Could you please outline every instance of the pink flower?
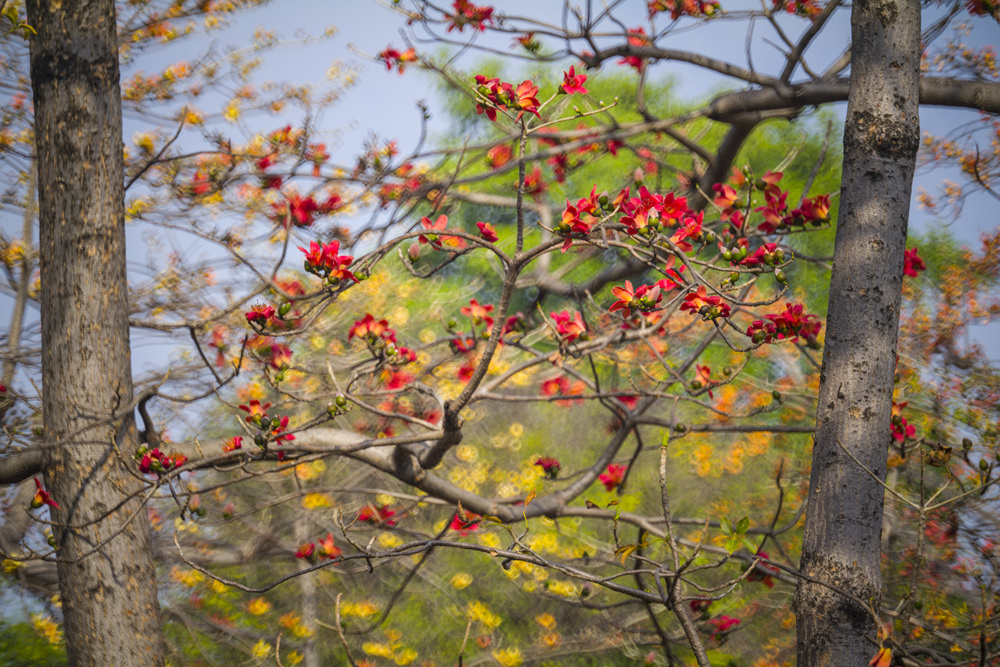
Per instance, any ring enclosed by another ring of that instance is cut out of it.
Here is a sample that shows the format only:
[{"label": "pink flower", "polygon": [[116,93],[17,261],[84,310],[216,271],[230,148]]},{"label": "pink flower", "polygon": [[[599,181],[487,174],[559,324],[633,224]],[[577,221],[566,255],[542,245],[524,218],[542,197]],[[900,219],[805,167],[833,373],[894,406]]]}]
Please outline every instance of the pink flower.
[{"label": "pink flower", "polygon": [[605,487],[607,491],[611,491],[617,488],[623,483],[628,466],[617,464],[609,464],[606,473],[599,475],[599,480]]},{"label": "pink flower", "polygon": [[460,511],[454,515],[449,529],[457,531],[463,536],[465,536],[479,528],[479,522],[482,516],[469,512]]}]

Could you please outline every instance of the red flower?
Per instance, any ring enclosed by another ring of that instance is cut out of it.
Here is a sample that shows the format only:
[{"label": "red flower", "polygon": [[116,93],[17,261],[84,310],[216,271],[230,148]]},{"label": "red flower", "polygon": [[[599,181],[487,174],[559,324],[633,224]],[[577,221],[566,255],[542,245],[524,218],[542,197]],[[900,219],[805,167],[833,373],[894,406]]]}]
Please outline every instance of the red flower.
[{"label": "red flower", "polygon": [[505,144],[500,144],[490,149],[487,154],[487,161],[492,169],[497,169],[509,163],[513,156],[511,148]]},{"label": "red flower", "polygon": [[358,337],[370,344],[374,344],[379,341],[396,343],[395,332],[388,326],[388,322],[384,319],[376,321],[370,313],[367,313],[362,320],[356,321],[349,330],[348,341],[355,337]]},{"label": "red flower", "polygon": [[227,453],[234,451],[242,448],[242,436],[235,436],[227,440],[223,447],[223,451]]},{"label": "red flower", "polygon": [[248,415],[245,420],[250,423],[260,424],[262,418],[267,416],[266,413],[267,409],[271,407],[272,403],[269,402],[262,405],[259,400],[255,399],[249,402],[249,405],[243,405],[237,406],[249,414]]},{"label": "red flower", "polygon": [[922,258],[918,257],[918,248],[916,247],[904,252],[904,276],[917,277],[918,273],[925,270],[927,268]]},{"label": "red flower", "polygon": [[908,404],[908,402],[897,403],[893,400],[891,415],[891,432],[892,436],[897,442],[902,443],[907,439],[915,436],[916,430],[914,426],[908,423],[906,419],[902,417],[902,411]]},{"label": "red flower", "polygon": [[537,53],[541,47],[541,43],[534,38],[534,32],[530,32],[514,39],[513,44],[518,44],[531,53]]},{"label": "red flower", "polygon": [[483,239],[492,243],[498,242],[499,238],[494,228],[490,223],[482,222],[477,222],[476,224]]},{"label": "red flower", "polygon": [[805,307],[801,304],[794,305],[786,303],[785,311],[779,314],[770,314],[765,316],[768,321],[756,320],[751,324],[747,331],[747,336],[751,338],[754,344],[770,343],[776,340],[789,339],[795,342],[800,337],[804,338],[809,345],[816,345],[816,338],[823,326],[816,315],[802,313]]},{"label": "red flower", "polygon": [[584,340],[589,339],[586,328],[581,315],[577,310],[571,318],[567,311],[559,313],[552,312],[551,315],[556,324],[557,333],[561,340],[568,343],[577,339]]},{"label": "red flower", "polygon": [[38,478],[34,478],[34,482],[36,486],[36,493],[31,503],[31,508],[38,508],[45,504],[55,508],[60,508],[60,507],[47,491],[44,490],[41,483]]},{"label": "red flower", "polygon": [[[461,249],[466,247],[466,242],[461,238],[450,236],[445,236],[444,241],[436,234],[431,233],[429,234],[421,234],[418,238],[419,242],[423,244],[429,244],[436,249],[443,250],[446,248],[441,244],[445,243],[455,249]],[[442,214],[432,223],[428,217],[421,218],[421,224],[426,231],[433,232],[443,231],[447,226],[448,219],[447,215]]]},{"label": "red flower", "polygon": [[473,5],[469,0],[455,0],[452,6],[455,12],[455,15],[448,15],[449,23],[447,30],[449,33],[453,30],[463,31],[466,25],[470,25],[475,29],[482,32],[486,30],[486,24],[493,22],[492,15],[494,11],[493,7]]},{"label": "red flower", "polygon": [[335,240],[328,244],[322,245],[316,242],[310,242],[310,247],[308,251],[304,248],[298,247],[305,255],[305,261],[304,266],[305,270],[327,280],[332,284],[345,280],[351,280],[358,282],[357,278],[348,268],[353,262],[353,256],[339,255],[340,240]]},{"label": "red flower", "polygon": [[575,72],[575,66],[571,66],[568,72],[564,72],[564,80],[560,87],[560,92],[567,94],[573,94],[575,93],[586,94],[589,92],[583,86],[588,77],[584,74],[577,75]]},{"label": "red flower", "polygon": [[[566,376],[560,376],[544,381],[541,386],[541,391],[544,396],[579,396],[583,394],[586,389],[586,385],[582,381],[578,380],[572,384]],[[561,399],[555,401],[557,405],[566,407],[582,402],[582,399]]]},{"label": "red flower", "polygon": [[628,466],[616,464],[609,464],[606,473],[600,475],[599,480],[605,487],[607,491],[611,491],[619,487],[623,482]]},{"label": "red flower", "polygon": [[295,553],[295,558],[306,559],[311,559],[314,554],[316,546],[313,542],[309,542],[301,545]]},{"label": "red flower", "polygon": [[268,321],[275,315],[275,311],[272,306],[264,304],[259,304],[251,307],[250,311],[245,314],[247,321],[252,324],[256,323],[261,327],[265,326]]},{"label": "red flower", "polygon": [[[760,581],[768,588],[774,588],[774,583],[771,575],[776,574],[780,571],[778,567],[765,563],[757,563],[754,569],[748,575],[746,580],[753,582]],[[769,559],[768,553],[763,551],[758,551],[756,555],[764,559]]]},{"label": "red flower", "polygon": [[470,512],[460,511],[454,515],[450,525],[450,529],[457,531],[464,537],[469,533],[478,529],[481,516]]},{"label": "red flower", "polygon": [[[710,379],[711,370],[709,366],[696,365],[696,380],[692,387],[696,391],[705,386],[709,386],[710,387],[717,384]],[[707,392],[710,397],[714,399],[714,396],[711,390]]]},{"label": "red flower", "polygon": [[559,461],[557,459],[549,457],[539,457],[534,464],[536,466],[540,466],[547,477],[551,479],[556,479],[561,468]]},{"label": "red flower", "polygon": [[323,558],[327,558],[332,560],[338,558],[342,553],[341,549],[334,545],[333,537],[331,533],[328,533],[326,537],[318,543],[318,555]]},{"label": "red flower", "polygon": [[662,300],[661,290],[659,286],[642,285],[634,291],[630,281],[626,281],[625,287],[612,287],[612,293],[619,298],[609,309],[610,313],[621,309],[626,318],[630,317],[632,309],[645,312],[655,309]]},{"label": "red flower", "polygon": [[381,524],[392,526],[396,525],[396,521],[391,518],[397,514],[387,505],[365,505],[357,515],[357,520],[364,523]]},{"label": "red flower", "polygon": [[740,623],[740,619],[733,618],[726,615],[723,615],[707,621],[715,628],[711,635],[713,640],[718,640],[720,634],[724,633]]},{"label": "red flower", "polygon": [[525,194],[527,194],[538,200],[543,192],[547,189],[547,185],[542,178],[541,170],[535,165],[531,173],[526,174],[524,185]]},{"label": "red flower", "polygon": [[[628,30],[628,36],[627,41],[630,46],[646,46],[650,44],[650,40],[642,27]],[[644,67],[646,60],[637,56],[627,56],[619,60],[618,64],[628,65],[640,72]]]},{"label": "red flower", "polygon": [[695,292],[691,292],[686,295],[684,299],[684,303],[680,306],[681,311],[688,310],[694,313],[700,314],[705,321],[713,320],[719,317],[727,318],[731,312],[729,304],[725,302],[718,295],[708,295],[705,286],[701,285]]},{"label": "red flower", "polygon": [[525,111],[533,113],[540,118],[538,110],[540,102],[535,96],[538,92],[538,87],[534,85],[531,80],[525,80],[518,85],[514,92],[515,96],[511,105],[513,109],[520,110],[515,120],[520,121]]},{"label": "red flower", "polygon": [[460,309],[460,313],[468,317],[472,320],[473,325],[483,324],[488,328],[492,327],[494,323],[494,318],[490,316],[494,309],[493,304],[480,305],[476,299],[471,299],[469,306]]},{"label": "red flower", "polygon": [[412,47],[401,53],[390,46],[378,54],[377,58],[384,61],[389,72],[396,66],[399,74],[403,74],[406,65],[411,62],[416,62],[417,58],[415,50]]}]

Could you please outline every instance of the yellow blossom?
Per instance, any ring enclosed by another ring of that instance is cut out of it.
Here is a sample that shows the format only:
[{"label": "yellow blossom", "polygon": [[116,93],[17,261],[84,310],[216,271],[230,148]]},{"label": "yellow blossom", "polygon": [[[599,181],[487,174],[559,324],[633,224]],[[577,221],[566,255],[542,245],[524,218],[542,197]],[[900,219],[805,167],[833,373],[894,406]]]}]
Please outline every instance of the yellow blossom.
[{"label": "yellow blossom", "polygon": [[473,580],[472,576],[464,572],[454,574],[450,581],[452,587],[459,590],[463,589],[470,585]]},{"label": "yellow blossom", "polygon": [[367,654],[382,657],[390,658],[393,653],[391,647],[386,644],[371,642],[367,642],[362,645],[362,650]]},{"label": "yellow blossom", "polygon": [[225,119],[231,122],[234,122],[239,119],[241,113],[238,102],[235,100],[231,100],[227,105],[224,111],[223,115]]},{"label": "yellow blossom", "polygon": [[550,648],[557,646],[561,641],[561,636],[556,632],[549,632],[542,635],[540,639],[542,644]]},{"label": "yellow blossom", "polygon": [[398,665],[407,665],[414,661],[418,656],[418,652],[411,648],[406,648],[396,653],[394,657],[394,662]]},{"label": "yellow blossom", "polygon": [[227,590],[227,586],[223,583],[217,580],[213,579],[210,585],[212,590],[217,594],[222,594]]},{"label": "yellow blossom", "polygon": [[310,493],[303,497],[302,502],[302,507],[308,510],[322,508],[326,508],[332,506],[332,500],[329,495],[322,493]]},{"label": "yellow blossom", "polygon": [[516,667],[523,664],[523,656],[518,648],[507,648],[509,649],[495,650],[492,653],[493,657],[503,667]]},{"label": "yellow blossom", "polygon": [[523,425],[519,422],[514,422],[509,426],[508,431],[511,436],[515,438],[520,438],[524,433],[524,429]]},{"label": "yellow blossom", "polygon": [[562,581],[551,581],[548,585],[549,592],[564,597],[574,597],[579,594],[577,588],[573,583]]},{"label": "yellow blossom", "polygon": [[285,657],[285,661],[289,664],[294,665],[301,663],[304,659],[304,655],[297,651],[292,651]]},{"label": "yellow blossom", "polygon": [[253,656],[259,659],[267,658],[271,652],[271,645],[261,638],[254,646],[252,650]]},{"label": "yellow blossom", "polygon": [[545,628],[549,630],[553,629],[556,626],[557,622],[555,618],[552,614],[548,613],[544,613],[536,616],[535,618],[536,622],[543,626]]},{"label": "yellow blossom", "polygon": [[366,618],[371,616],[377,613],[378,609],[376,605],[369,601],[364,601],[357,603],[344,603],[341,607],[341,615],[348,616]]},{"label": "yellow blossom", "polygon": [[250,601],[247,606],[247,610],[253,615],[258,616],[268,613],[272,606],[269,601],[262,597],[258,597]]},{"label": "yellow blossom", "polygon": [[499,616],[490,611],[486,604],[480,601],[472,601],[467,606],[466,614],[470,618],[480,623],[488,629],[492,630],[499,626],[502,620]]},{"label": "yellow blossom", "polygon": [[58,625],[48,615],[40,613],[35,613],[31,615],[33,625],[36,631],[44,637],[49,643],[54,645],[62,642],[62,632]]},{"label": "yellow blossom", "polygon": [[393,548],[402,544],[402,539],[398,536],[392,533],[384,532],[378,536],[378,542],[381,547],[385,549]]},{"label": "yellow blossom", "polygon": [[21,566],[21,562],[8,559],[4,559],[2,562],[2,566],[5,573],[9,574]]},{"label": "yellow blossom", "polygon": [[459,460],[463,462],[474,462],[478,457],[477,451],[474,447],[467,445],[461,445],[456,450],[456,455]]}]

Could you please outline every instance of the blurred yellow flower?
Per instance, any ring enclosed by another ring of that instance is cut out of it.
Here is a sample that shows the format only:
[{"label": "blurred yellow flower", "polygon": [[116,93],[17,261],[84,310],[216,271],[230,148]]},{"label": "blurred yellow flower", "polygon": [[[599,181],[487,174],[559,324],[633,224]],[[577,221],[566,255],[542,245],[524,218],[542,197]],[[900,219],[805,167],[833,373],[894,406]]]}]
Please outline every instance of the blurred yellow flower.
[{"label": "blurred yellow flower", "polygon": [[308,510],[322,508],[329,508],[332,504],[332,499],[327,494],[321,493],[310,493],[303,497],[302,502],[302,507]]},{"label": "blurred yellow flower", "polygon": [[272,607],[271,603],[263,597],[259,597],[250,601],[247,605],[247,609],[252,615],[259,616],[268,613]]},{"label": "blurred yellow flower", "polygon": [[557,622],[555,618],[552,614],[548,613],[543,613],[535,617],[536,622],[537,622],[545,628],[550,630],[556,626]]},{"label": "blurred yellow flower", "polygon": [[261,638],[254,646],[252,650],[253,656],[259,659],[267,658],[271,652],[271,645]]},{"label": "blurred yellow flower", "polygon": [[498,650],[494,650],[492,654],[495,660],[503,667],[516,667],[523,664],[523,656],[518,648],[507,648],[509,649]]},{"label": "blurred yellow flower", "polygon": [[463,589],[470,585],[473,580],[472,576],[464,572],[454,574],[450,581],[452,587],[459,590]]}]

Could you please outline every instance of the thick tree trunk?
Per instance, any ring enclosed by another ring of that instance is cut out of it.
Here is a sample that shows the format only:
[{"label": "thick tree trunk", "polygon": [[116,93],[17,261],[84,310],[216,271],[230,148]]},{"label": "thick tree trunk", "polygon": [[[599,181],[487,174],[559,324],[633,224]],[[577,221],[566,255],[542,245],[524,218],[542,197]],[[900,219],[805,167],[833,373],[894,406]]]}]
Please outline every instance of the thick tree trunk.
[{"label": "thick tree trunk", "polygon": [[[852,12],[852,70],[844,142],[844,166],[813,457],[809,501],[801,566],[803,574],[846,591],[877,609],[881,589],[880,544],[884,489],[843,452],[847,450],[881,480],[885,475],[905,245],[913,173],[919,140],[918,81],[920,51],[920,4],[918,0],[856,0]],[[863,606],[823,585],[802,581],[796,593],[799,665],[865,666],[876,652],[874,620]]]},{"label": "thick tree trunk", "polygon": [[136,432],[129,408],[132,400],[123,209],[123,157],[121,103],[114,0],[28,0],[29,23],[38,30],[31,42],[31,74],[34,96],[39,195],[41,276],[42,362],[44,425],[48,440],[57,444],[46,460],[46,485],[62,509],[53,511],[66,639],[71,665],[154,665],[163,663],[163,646],[148,523],[143,502],[132,495],[139,485],[128,470],[125,456],[136,447]]}]

